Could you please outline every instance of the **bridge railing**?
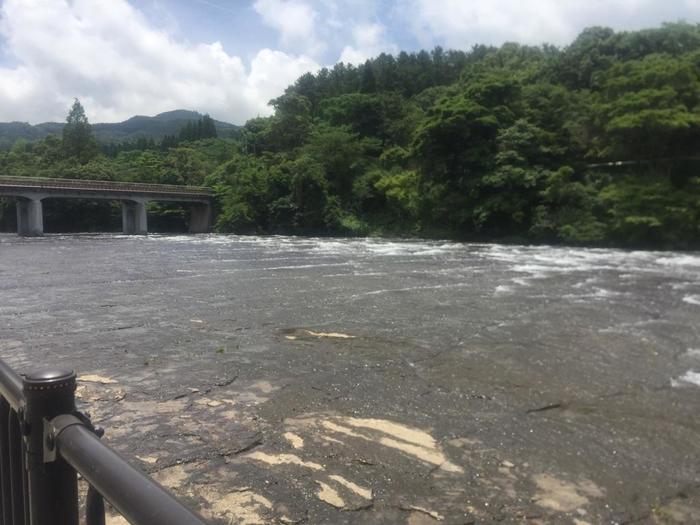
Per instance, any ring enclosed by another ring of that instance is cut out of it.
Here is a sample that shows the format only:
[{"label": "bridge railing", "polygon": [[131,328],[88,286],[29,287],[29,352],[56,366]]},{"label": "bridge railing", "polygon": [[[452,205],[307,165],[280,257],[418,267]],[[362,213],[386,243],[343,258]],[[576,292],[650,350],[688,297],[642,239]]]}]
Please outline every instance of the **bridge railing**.
[{"label": "bridge railing", "polygon": [[85,505],[85,524],[90,525],[105,525],[104,499],[110,503],[131,525],[206,525],[206,521],[181,503],[161,485],[132,466],[116,452],[99,440],[100,431],[94,428],[86,416],[77,411],[75,404],[76,374],[72,371],[48,370],[27,374],[21,377],[0,359],[0,525],[78,525],[80,521],[77,473],[89,484]]},{"label": "bridge railing", "polygon": [[109,181],[101,181],[74,179],[27,177],[0,176],[0,186],[24,188],[33,188],[51,190],[59,190],[64,189],[124,192],[153,193],[166,193],[208,196],[213,196],[213,191],[209,188],[198,186],[155,184]]}]

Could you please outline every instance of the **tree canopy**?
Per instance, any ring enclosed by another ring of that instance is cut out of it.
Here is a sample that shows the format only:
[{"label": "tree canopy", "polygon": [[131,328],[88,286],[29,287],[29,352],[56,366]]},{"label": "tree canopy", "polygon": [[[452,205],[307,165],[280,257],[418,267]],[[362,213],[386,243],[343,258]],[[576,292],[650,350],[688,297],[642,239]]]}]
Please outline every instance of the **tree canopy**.
[{"label": "tree canopy", "polygon": [[75,99],[66,119],[66,124],[63,128],[62,133],[63,149],[65,156],[77,159],[81,163],[86,163],[97,154],[97,145],[93,135],[92,130],[84,109],[78,99]]},{"label": "tree canopy", "polygon": [[251,119],[233,138],[219,139],[209,116],[186,125],[178,136],[165,137],[160,144],[145,140],[102,147],[102,155],[95,150],[84,111],[77,101],[71,110],[62,143],[52,136],[34,143],[18,143],[0,156],[3,173],[211,185],[218,196],[218,230],[232,232],[423,235],[466,239],[689,248],[700,244],[700,25],[675,23],[641,31],[618,32],[602,27],[586,28],[568,47],[526,46],[510,43],[500,47],[476,46],[469,50],[435,50],[415,53],[382,54],[357,66],[342,63],[303,75],[272,103],[273,116]]}]

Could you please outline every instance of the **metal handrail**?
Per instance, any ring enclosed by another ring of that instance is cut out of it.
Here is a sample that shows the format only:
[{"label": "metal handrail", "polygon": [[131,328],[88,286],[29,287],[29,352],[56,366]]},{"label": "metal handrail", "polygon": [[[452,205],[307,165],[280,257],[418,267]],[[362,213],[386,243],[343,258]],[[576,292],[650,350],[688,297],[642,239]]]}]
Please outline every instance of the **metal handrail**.
[{"label": "metal handrail", "polygon": [[207,525],[205,519],[186,507],[161,485],[131,465],[121,456],[97,438],[99,433],[92,425],[88,417],[78,412],[75,406],[76,374],[72,371],[50,370],[29,373],[21,377],[0,359],[0,525],[79,525],[77,472],[89,483],[86,506],[86,525],[103,525],[105,521],[103,497],[132,525]]},{"label": "metal handrail", "polygon": [[78,472],[131,524],[138,525],[176,524],[181,525],[204,525],[206,521],[185,507],[170,493],[159,484],[129,464],[124,458],[100,441],[79,419],[72,415],[61,415],[53,421],[56,432],[55,440],[57,453],[63,458]]},{"label": "metal handrail", "polygon": [[14,411],[19,411],[24,404],[23,386],[23,382],[21,377],[15,373],[13,369],[8,366],[5,362],[0,359],[0,395],[7,401]]}]

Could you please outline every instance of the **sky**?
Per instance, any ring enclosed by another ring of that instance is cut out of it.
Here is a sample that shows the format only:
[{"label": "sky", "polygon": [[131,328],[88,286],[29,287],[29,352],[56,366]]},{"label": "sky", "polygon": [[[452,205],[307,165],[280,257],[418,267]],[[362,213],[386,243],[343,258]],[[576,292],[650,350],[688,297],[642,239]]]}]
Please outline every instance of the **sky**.
[{"label": "sky", "polygon": [[74,98],[80,98],[91,122],[118,122],[135,115],[151,115],[175,109],[193,109],[238,125],[250,118],[272,114],[268,102],[281,94],[298,76],[341,62],[358,64],[383,52],[414,51],[436,47],[468,49],[475,44],[499,45],[507,41],[565,46],[585,27],[601,25],[624,31],[657,26],[666,21],[700,22],[700,0],[118,0],[0,0],[0,121],[44,122],[63,121]]}]

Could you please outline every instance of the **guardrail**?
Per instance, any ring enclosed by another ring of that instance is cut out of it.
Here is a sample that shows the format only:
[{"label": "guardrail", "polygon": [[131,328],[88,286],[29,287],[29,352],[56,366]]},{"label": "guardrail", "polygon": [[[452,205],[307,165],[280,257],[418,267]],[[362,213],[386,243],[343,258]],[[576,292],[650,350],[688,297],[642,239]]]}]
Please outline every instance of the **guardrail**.
[{"label": "guardrail", "polygon": [[78,472],[89,485],[85,505],[85,521],[87,525],[105,525],[104,499],[108,501],[131,525],[206,525],[206,521],[181,503],[162,486],[129,464],[123,457],[99,440],[100,430],[94,428],[88,417],[78,412],[75,403],[76,375],[74,371],[46,370],[19,376],[0,358],[0,524],[5,525],[79,525]]},{"label": "guardrail", "polygon": [[212,196],[214,192],[209,188],[198,186],[155,184],[91,180],[54,178],[24,177],[0,176],[0,186],[12,187],[62,190],[69,189],[87,191],[100,191],[133,192],[185,194],[191,195]]}]

